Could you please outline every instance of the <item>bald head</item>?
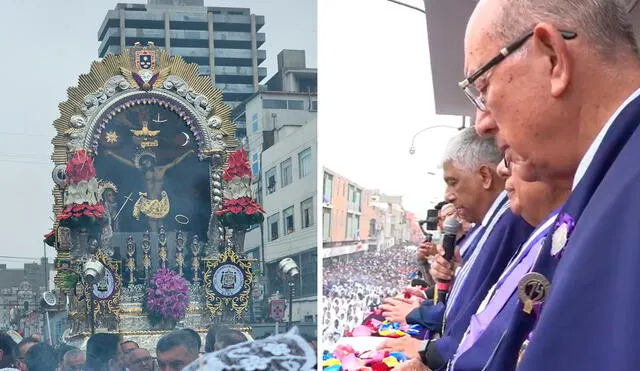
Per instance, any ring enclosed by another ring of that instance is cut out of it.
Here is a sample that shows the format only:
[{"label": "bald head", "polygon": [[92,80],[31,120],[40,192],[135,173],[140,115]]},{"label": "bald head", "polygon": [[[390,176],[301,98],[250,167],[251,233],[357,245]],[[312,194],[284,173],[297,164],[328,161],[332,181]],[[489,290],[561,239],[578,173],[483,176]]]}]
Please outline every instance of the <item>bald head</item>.
[{"label": "bald head", "polygon": [[484,34],[494,40],[504,43],[509,42],[521,35],[533,30],[536,24],[547,23],[564,30],[569,30],[579,33],[597,52],[604,59],[615,59],[620,51],[626,51],[638,55],[638,47],[631,23],[627,15],[627,9],[622,5],[620,0],[480,0],[469,21],[465,40],[479,33]]},{"label": "bald head", "polygon": [[129,351],[126,355],[126,364],[127,368],[131,371],[149,371],[153,370],[154,366],[153,359],[149,351],[145,349],[141,348],[137,348]]},{"label": "bald head", "polygon": [[151,357],[151,355],[149,351],[143,348],[135,348],[137,349],[133,349],[128,352],[127,357],[130,360],[134,360],[145,357]]}]

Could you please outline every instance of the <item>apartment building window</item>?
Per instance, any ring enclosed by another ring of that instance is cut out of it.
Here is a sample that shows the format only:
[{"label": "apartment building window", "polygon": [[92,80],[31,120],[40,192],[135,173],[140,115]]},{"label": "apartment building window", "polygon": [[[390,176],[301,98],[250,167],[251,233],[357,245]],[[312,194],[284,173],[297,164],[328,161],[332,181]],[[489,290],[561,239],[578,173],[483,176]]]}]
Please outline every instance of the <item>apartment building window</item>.
[{"label": "apartment building window", "polygon": [[331,204],[332,200],[333,176],[332,174],[324,173],[323,194],[323,203]]},{"label": "apartment building window", "polygon": [[274,193],[276,190],[276,169],[275,167],[270,169],[265,173],[265,177],[267,186],[267,195]]},{"label": "apartment building window", "polygon": [[294,232],[294,208],[295,207],[291,206],[286,209],[283,212],[284,233],[286,235],[290,234]]},{"label": "apartment building window", "polygon": [[328,242],[331,238],[331,209],[327,208],[323,208],[323,240]]},{"label": "apartment building window", "polygon": [[348,210],[352,211],[353,210],[353,206],[355,195],[355,188],[353,185],[349,184],[348,187],[347,202]]},{"label": "apartment building window", "polygon": [[252,132],[257,132],[259,128],[258,115],[259,114],[253,114],[252,117],[251,126],[252,124]]},{"label": "apartment building window", "polygon": [[259,158],[259,153],[254,153],[252,154],[251,165],[252,173],[254,176],[260,173]]},{"label": "apartment building window", "polygon": [[268,217],[267,221],[269,232],[269,241],[273,241],[278,239],[279,237],[279,213],[274,214]]},{"label": "apartment building window", "polygon": [[360,238],[360,215],[354,215],[353,222],[353,227],[354,233],[353,238],[357,240],[361,239]]},{"label": "apartment building window", "polygon": [[310,111],[315,112],[319,111],[318,110],[318,102],[316,101],[312,101],[311,103],[311,107]]},{"label": "apartment building window", "polygon": [[287,101],[285,100],[263,99],[263,108],[266,109],[282,109],[286,110],[287,108]]},{"label": "apartment building window", "polygon": [[310,198],[303,201],[301,204],[302,229],[310,227],[314,225],[313,198]]},{"label": "apartment building window", "polygon": [[347,240],[354,240],[359,239],[359,232],[360,216],[352,213],[347,213],[347,220],[345,238]]},{"label": "apartment building window", "polygon": [[307,92],[316,93],[317,91],[317,80],[315,79],[302,79],[302,78],[298,80],[299,91],[302,92]]},{"label": "apartment building window", "polygon": [[352,185],[348,185],[348,209],[351,211],[360,212],[361,210],[360,202],[361,200],[361,190]]},{"label": "apartment building window", "polygon": [[313,250],[306,252],[302,253],[300,259],[301,263],[300,267],[301,272],[300,276],[301,282],[301,296],[311,296],[317,294],[317,255],[315,247]]},{"label": "apartment building window", "polygon": [[299,177],[302,178],[310,174],[311,174],[312,170],[311,155],[311,148],[308,148],[299,153]]},{"label": "apartment building window", "polygon": [[376,233],[376,221],[375,219],[371,219],[369,222],[369,232],[368,237],[375,237]]},{"label": "apartment building window", "polygon": [[287,101],[288,109],[291,110],[304,110],[304,101],[302,100],[289,100]]},{"label": "apartment building window", "polygon": [[284,161],[280,164],[281,170],[281,181],[282,187],[284,187],[292,183],[292,163],[291,158],[289,158]]},{"label": "apartment building window", "polygon": [[354,191],[354,199],[353,210],[360,212],[361,212],[361,200],[362,190],[355,188]]}]

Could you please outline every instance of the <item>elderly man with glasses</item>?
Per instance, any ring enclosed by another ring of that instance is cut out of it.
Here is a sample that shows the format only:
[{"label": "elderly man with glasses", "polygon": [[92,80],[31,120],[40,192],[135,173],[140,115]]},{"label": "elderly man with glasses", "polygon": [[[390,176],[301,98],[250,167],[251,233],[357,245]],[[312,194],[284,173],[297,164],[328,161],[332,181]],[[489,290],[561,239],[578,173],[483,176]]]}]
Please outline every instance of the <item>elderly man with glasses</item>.
[{"label": "elderly man with glasses", "polygon": [[157,369],[157,366],[155,361],[148,350],[141,348],[135,348],[126,353],[125,360],[125,365],[129,371],[153,371]]},{"label": "elderly man with glasses", "polygon": [[[521,283],[536,290],[523,292],[517,313],[492,355],[493,362],[485,370],[509,370],[514,368],[523,345],[529,341],[517,370],[637,370],[640,362],[640,320],[636,313],[640,303],[637,293],[640,289],[637,273],[640,269],[638,220],[640,216],[640,129],[640,60],[635,34],[622,0],[480,0],[468,23],[465,39],[465,79],[459,84],[476,107],[476,129],[482,135],[495,136],[501,150],[512,156],[511,167],[529,181],[539,180],[552,185],[570,185],[572,191],[543,247],[530,276]],[[594,300],[593,292],[603,293],[602,299]]]}]

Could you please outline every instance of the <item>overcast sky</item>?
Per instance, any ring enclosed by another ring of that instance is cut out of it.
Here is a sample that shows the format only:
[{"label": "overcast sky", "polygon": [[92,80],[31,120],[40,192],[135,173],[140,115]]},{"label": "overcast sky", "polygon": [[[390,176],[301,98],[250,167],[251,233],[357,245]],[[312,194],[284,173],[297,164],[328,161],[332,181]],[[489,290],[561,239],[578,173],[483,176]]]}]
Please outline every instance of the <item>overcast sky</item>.
[{"label": "overcast sky", "polygon": [[[425,16],[420,12],[383,0],[344,0],[339,2],[324,1],[319,3],[319,21],[320,25],[319,48],[320,83],[319,132],[321,155],[320,159],[324,165],[366,188],[379,189],[387,194],[404,195],[404,207],[424,218],[427,210],[434,200],[440,201],[443,196],[444,186],[439,165],[447,140],[458,132],[448,128],[428,130],[415,138],[416,153],[412,157],[409,153],[412,136],[426,126],[439,125],[461,126],[462,117],[435,115]],[[406,3],[422,8],[423,0],[405,0]]]},{"label": "overcast sky", "polygon": [[[319,118],[319,162],[366,188],[377,188],[386,193],[403,195],[405,207],[423,216],[432,202],[442,198],[443,183],[437,167],[446,142],[457,131],[450,129],[433,129],[416,138],[416,155],[408,154],[412,136],[422,128],[433,125],[459,126],[462,118],[435,116],[425,19],[422,13],[382,0],[324,0],[316,13],[316,0],[205,0],[206,5],[249,7],[255,14],[265,15],[266,51],[269,76],[276,71],[276,54],[283,48],[306,49],[308,66],[317,67],[316,28],[320,22],[319,80],[321,99]],[[97,31],[107,11],[115,6],[116,0],[70,0],[60,1],[38,0],[3,0],[0,15],[0,70],[2,74],[0,137],[0,169],[2,176],[0,226],[0,256],[39,257],[42,255],[42,237],[51,227],[51,139],[55,133],[51,123],[58,117],[57,105],[65,99],[67,87],[77,84],[77,76],[88,71],[90,63],[97,58]],[[410,4],[421,6],[421,0],[406,0]],[[0,257],[0,264],[9,259]],[[49,248],[49,257],[55,252]]]},{"label": "overcast sky", "polygon": [[[113,9],[117,3],[128,1],[105,0],[2,0],[0,11],[0,85],[0,175],[0,262],[15,267],[21,267],[25,260],[10,259],[6,256],[36,258],[43,255],[43,236],[52,226],[52,188],[50,155],[52,151],[51,140],[55,134],[52,123],[58,116],[58,104],[66,99],[66,88],[77,85],[78,76],[88,72],[90,63],[98,57],[97,32],[108,10]],[[260,30],[266,34],[266,43],[261,47],[267,51],[268,77],[277,71],[276,56],[282,48],[307,50],[307,65],[316,68],[317,52],[317,23],[316,0],[205,0],[206,6],[234,6],[251,8],[253,13],[265,16],[265,26]],[[47,252],[50,258],[56,254],[50,247]],[[131,3],[147,3],[143,0],[131,1]]]}]

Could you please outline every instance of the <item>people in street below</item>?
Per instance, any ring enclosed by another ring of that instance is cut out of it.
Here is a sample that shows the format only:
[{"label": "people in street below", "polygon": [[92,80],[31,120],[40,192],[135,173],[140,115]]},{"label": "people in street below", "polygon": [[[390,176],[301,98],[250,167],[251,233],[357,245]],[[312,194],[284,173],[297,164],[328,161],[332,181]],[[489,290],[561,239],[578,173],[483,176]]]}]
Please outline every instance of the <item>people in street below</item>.
[{"label": "people in street below", "polygon": [[156,368],[156,363],[148,350],[141,348],[136,348],[128,352],[125,357],[125,364],[126,368],[130,371],[154,371]]},{"label": "people in street below", "polygon": [[120,335],[107,333],[98,333],[91,336],[87,342],[86,351],[86,356],[85,371],[124,371],[125,367],[124,368],[123,354]]},{"label": "people in street below", "polygon": [[62,371],[80,371],[84,368],[86,360],[85,353],[78,349],[74,349],[65,353],[63,357]]},{"label": "people in street below", "polygon": [[189,336],[179,329],[163,336],[158,342],[156,348],[156,353],[158,365],[160,371],[180,371],[199,357],[199,344],[193,336]]}]

